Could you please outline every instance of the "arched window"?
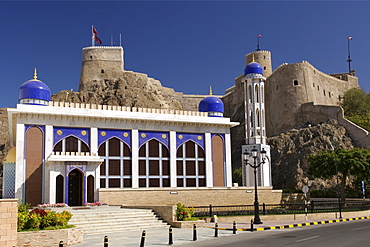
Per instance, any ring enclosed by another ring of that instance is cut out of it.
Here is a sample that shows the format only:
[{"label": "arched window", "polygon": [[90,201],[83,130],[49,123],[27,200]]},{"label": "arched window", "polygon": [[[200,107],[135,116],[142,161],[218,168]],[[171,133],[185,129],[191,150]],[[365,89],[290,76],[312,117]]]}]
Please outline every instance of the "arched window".
[{"label": "arched window", "polygon": [[254,127],[254,123],[253,114],[251,110],[250,111],[250,115],[249,113],[250,119],[250,128],[253,128]]},{"label": "arched window", "polygon": [[94,202],[94,177],[91,175],[90,174],[87,178],[87,202]]},{"label": "arched window", "polygon": [[251,103],[252,101],[252,87],[253,86],[249,85],[248,90],[248,103]]},{"label": "arched window", "polygon": [[264,88],[265,87],[261,86],[261,103],[265,102],[264,101]]},{"label": "arched window", "polygon": [[73,136],[69,136],[59,141],[54,147],[54,152],[89,152],[89,147],[84,142],[77,138]]},{"label": "arched window", "polygon": [[100,188],[121,188],[132,187],[132,174],[131,153],[129,148],[127,144],[117,138],[112,138],[101,144],[98,151],[98,155],[104,160],[100,167]]},{"label": "arched window", "polygon": [[166,146],[157,140],[156,139],[152,139],[141,146],[139,150],[139,187],[170,187],[170,173],[169,152]]},{"label": "arched window", "polygon": [[258,108],[256,111],[257,124],[257,128],[258,127],[262,126],[260,124],[260,113]]},{"label": "arched window", "polygon": [[205,163],[204,152],[202,148],[197,144],[192,141],[187,141],[178,148],[177,153],[177,187],[205,187],[206,185]]},{"label": "arched window", "polygon": [[255,85],[255,103],[259,102],[259,94],[258,85]]},{"label": "arched window", "polygon": [[62,175],[58,175],[56,178],[56,203],[63,203],[64,201],[64,177]]}]

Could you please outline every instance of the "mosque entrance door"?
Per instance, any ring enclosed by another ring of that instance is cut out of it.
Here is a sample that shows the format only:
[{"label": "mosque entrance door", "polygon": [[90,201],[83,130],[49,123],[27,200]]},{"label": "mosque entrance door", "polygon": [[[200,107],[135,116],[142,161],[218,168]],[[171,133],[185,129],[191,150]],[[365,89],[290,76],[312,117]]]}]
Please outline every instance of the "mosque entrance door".
[{"label": "mosque entrance door", "polygon": [[73,169],[69,174],[68,194],[68,205],[71,206],[81,206],[83,201],[83,176],[82,172],[77,169]]}]

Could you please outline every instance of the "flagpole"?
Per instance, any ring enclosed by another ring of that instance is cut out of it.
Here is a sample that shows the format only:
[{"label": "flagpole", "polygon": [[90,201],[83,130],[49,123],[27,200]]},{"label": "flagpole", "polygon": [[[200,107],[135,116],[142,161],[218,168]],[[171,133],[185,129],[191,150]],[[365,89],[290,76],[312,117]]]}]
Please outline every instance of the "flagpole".
[{"label": "flagpole", "polygon": [[92,33],[92,46],[94,46],[94,35],[95,35],[93,31],[94,27],[93,24],[91,29]]},{"label": "flagpole", "polygon": [[258,35],[257,38],[257,51],[260,51],[260,37],[262,37],[262,35]]},{"label": "flagpole", "polygon": [[349,67],[349,73],[351,73],[351,64],[350,64],[352,60],[351,61],[350,54],[350,40],[352,40],[352,37],[348,37],[348,60],[347,60]]}]

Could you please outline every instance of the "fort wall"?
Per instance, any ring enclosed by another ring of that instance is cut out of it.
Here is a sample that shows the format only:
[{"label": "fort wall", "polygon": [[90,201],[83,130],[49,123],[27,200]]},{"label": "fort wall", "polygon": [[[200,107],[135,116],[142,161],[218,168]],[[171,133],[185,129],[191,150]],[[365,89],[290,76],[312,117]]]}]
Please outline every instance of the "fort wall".
[{"label": "fort wall", "polygon": [[297,111],[303,103],[313,102],[317,105],[337,106],[345,91],[351,88],[358,87],[358,82],[357,77],[349,75],[341,79],[331,76],[320,71],[304,60],[303,62],[292,64],[283,64],[277,68],[267,80],[265,88],[266,106],[266,123],[268,136],[293,128],[300,127],[297,121]]}]

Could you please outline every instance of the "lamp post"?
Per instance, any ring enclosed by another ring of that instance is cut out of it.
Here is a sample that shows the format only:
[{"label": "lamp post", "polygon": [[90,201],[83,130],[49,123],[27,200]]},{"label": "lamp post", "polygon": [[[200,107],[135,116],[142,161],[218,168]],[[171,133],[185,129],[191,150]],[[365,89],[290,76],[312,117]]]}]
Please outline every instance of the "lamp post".
[{"label": "lamp post", "polygon": [[[261,152],[261,162],[257,162],[258,157],[258,153],[256,148],[252,149],[250,154],[247,150],[244,153],[244,160],[246,167],[249,165],[254,169],[255,194],[254,209],[254,224],[262,224],[262,221],[260,220],[259,213],[259,206],[257,188],[257,170],[261,165],[265,163],[266,156],[266,152],[263,148]],[[253,158],[253,164],[249,163],[249,157]]]}]

